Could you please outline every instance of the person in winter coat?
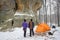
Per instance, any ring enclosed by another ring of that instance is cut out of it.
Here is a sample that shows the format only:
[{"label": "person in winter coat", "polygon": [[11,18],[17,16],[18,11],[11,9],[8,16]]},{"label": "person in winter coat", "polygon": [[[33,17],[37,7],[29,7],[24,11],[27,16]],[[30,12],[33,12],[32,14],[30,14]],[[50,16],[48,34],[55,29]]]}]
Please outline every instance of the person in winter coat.
[{"label": "person in winter coat", "polygon": [[33,33],[34,36],[34,23],[32,19],[31,19],[29,23],[30,34],[30,38]]},{"label": "person in winter coat", "polygon": [[24,22],[22,24],[24,33],[24,37],[26,37],[26,32],[28,24],[27,23],[25,19],[24,18]]}]

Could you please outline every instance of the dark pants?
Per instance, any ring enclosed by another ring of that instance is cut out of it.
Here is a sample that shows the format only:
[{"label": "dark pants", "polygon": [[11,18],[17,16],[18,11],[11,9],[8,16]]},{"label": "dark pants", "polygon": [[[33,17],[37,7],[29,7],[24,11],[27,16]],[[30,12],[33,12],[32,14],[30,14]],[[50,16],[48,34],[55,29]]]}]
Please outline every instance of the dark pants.
[{"label": "dark pants", "polygon": [[30,36],[33,35],[34,35],[34,33],[33,29],[30,29]]},{"label": "dark pants", "polygon": [[24,37],[26,37],[26,29],[24,29]]}]

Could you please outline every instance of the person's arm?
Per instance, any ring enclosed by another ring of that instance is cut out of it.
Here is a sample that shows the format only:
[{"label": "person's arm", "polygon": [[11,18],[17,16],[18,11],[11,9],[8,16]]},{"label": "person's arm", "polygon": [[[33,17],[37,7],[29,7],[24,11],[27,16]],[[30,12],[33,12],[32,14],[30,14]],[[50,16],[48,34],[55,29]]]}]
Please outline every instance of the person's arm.
[{"label": "person's arm", "polygon": [[28,28],[28,24],[27,22],[27,26]]},{"label": "person's arm", "polygon": [[33,23],[33,29],[34,27],[34,21]]},{"label": "person's arm", "polygon": [[28,24],[28,28],[30,28],[30,21]]}]

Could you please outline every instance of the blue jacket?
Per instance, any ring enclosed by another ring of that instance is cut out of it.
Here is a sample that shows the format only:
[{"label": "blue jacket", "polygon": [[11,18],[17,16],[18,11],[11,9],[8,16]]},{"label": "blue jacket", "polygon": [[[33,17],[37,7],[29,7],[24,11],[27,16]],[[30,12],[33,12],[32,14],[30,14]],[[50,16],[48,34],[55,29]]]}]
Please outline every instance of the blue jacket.
[{"label": "blue jacket", "polygon": [[23,28],[27,28],[28,25],[27,22],[23,22],[22,24]]}]

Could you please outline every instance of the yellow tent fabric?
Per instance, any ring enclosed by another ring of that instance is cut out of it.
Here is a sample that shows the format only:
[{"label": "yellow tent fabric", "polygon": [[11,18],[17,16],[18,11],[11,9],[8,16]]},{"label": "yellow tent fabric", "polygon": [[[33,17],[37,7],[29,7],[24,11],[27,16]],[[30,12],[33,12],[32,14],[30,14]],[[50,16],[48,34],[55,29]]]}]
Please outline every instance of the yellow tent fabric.
[{"label": "yellow tent fabric", "polygon": [[51,29],[47,24],[43,23],[39,24],[38,23],[36,30],[37,33],[49,31]]}]

